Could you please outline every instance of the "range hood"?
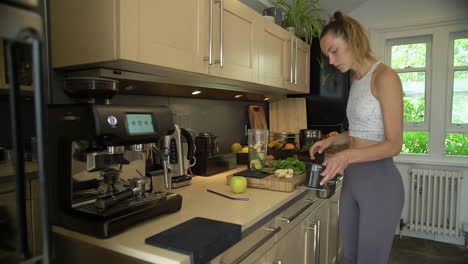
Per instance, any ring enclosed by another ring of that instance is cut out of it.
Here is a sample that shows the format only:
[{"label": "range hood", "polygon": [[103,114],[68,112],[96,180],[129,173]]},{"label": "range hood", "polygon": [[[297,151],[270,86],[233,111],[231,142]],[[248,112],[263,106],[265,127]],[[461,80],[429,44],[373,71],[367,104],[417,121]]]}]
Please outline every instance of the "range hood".
[{"label": "range hood", "polygon": [[147,72],[153,67],[144,67],[139,63],[117,61],[119,65],[114,65],[115,62],[110,62],[99,65],[92,65],[88,68],[75,69],[71,68],[65,69],[65,77],[92,77],[112,79],[118,81],[118,94],[124,94],[183,97],[212,99],[250,101],[260,102],[271,99],[285,97],[287,90],[258,84],[220,78],[207,75],[176,71],[167,69]]}]

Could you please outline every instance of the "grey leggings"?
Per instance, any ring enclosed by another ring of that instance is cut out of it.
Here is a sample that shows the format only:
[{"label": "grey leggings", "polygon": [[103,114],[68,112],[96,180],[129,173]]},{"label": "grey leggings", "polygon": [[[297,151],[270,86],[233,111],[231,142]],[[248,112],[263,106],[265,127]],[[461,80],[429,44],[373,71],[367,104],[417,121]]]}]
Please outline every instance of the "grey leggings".
[{"label": "grey leggings", "polygon": [[400,218],[404,202],[404,191],[401,176],[391,158],[381,160],[369,162],[357,163],[349,165],[344,174],[344,179],[340,201],[340,215],[339,217],[340,229],[343,238],[344,264],[387,264],[392,245],[394,234]]}]

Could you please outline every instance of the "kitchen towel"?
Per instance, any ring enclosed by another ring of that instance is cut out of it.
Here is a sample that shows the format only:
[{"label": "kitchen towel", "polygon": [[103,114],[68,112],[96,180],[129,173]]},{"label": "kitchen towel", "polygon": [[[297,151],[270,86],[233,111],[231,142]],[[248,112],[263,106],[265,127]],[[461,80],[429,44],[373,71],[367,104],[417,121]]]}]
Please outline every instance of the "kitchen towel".
[{"label": "kitchen towel", "polygon": [[203,263],[207,263],[212,259],[236,243],[241,240],[241,226],[237,224],[229,223],[200,217],[196,217],[162,232],[145,239],[145,243],[154,246],[170,250],[189,255],[191,259],[191,263],[199,264]]}]

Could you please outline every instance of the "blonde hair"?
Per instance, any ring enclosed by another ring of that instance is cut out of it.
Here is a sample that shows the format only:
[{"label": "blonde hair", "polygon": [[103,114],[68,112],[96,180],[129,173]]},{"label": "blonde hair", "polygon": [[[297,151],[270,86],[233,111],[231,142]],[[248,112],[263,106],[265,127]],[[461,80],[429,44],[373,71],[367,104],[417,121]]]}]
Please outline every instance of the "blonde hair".
[{"label": "blonde hair", "polygon": [[323,28],[320,37],[321,38],[330,32],[336,37],[340,37],[347,42],[350,46],[354,57],[358,63],[362,63],[366,59],[377,60],[377,57],[371,48],[369,40],[363,27],[359,22],[352,18],[343,14],[341,11],[336,11],[330,19],[329,23]]}]

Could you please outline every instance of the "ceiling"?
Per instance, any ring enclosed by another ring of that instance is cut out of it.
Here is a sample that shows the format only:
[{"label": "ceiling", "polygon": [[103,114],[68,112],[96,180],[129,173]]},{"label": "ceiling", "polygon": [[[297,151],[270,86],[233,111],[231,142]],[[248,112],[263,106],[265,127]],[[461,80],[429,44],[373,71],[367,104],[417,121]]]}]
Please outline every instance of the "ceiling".
[{"label": "ceiling", "polygon": [[[319,5],[320,8],[324,9],[326,14],[325,16],[326,18],[329,13],[330,15],[337,10],[343,11],[345,13],[349,13],[353,10],[369,0],[320,0]],[[268,7],[274,6],[274,0],[249,0],[250,4],[256,6],[263,6],[261,5]],[[291,2],[294,0],[288,0],[287,1]],[[258,2],[256,3],[253,2]]]}]

